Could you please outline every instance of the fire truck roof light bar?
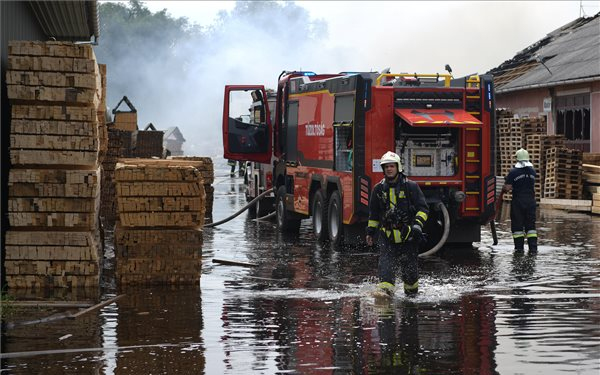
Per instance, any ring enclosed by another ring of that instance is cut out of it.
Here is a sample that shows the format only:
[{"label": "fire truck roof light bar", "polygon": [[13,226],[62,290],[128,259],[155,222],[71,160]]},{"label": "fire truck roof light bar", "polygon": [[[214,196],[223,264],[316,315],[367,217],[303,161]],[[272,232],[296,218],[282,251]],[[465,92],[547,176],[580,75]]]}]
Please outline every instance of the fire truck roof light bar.
[{"label": "fire truck roof light bar", "polygon": [[401,78],[402,77],[413,77],[417,79],[420,78],[444,78],[444,87],[450,87],[450,81],[452,78],[452,76],[448,74],[418,74],[416,73],[412,74],[402,73],[398,74],[387,73],[381,74],[377,77],[376,81],[376,85],[379,86],[381,85],[381,80],[385,77]]}]

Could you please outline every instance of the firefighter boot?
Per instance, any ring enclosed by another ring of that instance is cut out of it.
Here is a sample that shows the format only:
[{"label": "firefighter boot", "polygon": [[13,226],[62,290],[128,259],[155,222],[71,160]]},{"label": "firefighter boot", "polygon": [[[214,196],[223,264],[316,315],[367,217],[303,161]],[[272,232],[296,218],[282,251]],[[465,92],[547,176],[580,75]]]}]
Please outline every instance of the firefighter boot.
[{"label": "firefighter boot", "polygon": [[418,293],[418,281],[414,282],[416,283],[410,284],[405,282],[404,285],[404,291],[406,296],[409,297],[413,297],[417,295]]},{"label": "firefighter boot", "polygon": [[523,237],[517,237],[515,238],[514,239],[514,251],[516,252],[520,252],[524,251],[524,243],[525,238]]},{"label": "firefighter boot", "polygon": [[529,253],[536,253],[537,251],[537,237],[529,237],[527,238]]}]

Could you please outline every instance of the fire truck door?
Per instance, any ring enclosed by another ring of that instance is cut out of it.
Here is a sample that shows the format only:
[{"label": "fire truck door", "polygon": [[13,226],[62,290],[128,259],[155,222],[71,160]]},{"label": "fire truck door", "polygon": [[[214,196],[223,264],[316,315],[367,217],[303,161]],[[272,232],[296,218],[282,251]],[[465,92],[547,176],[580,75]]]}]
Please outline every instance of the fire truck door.
[{"label": "fire truck door", "polygon": [[267,98],[264,86],[226,86],[225,91],[223,111],[223,137],[224,159],[251,161],[262,163],[270,163],[272,152],[272,126],[270,120]]}]

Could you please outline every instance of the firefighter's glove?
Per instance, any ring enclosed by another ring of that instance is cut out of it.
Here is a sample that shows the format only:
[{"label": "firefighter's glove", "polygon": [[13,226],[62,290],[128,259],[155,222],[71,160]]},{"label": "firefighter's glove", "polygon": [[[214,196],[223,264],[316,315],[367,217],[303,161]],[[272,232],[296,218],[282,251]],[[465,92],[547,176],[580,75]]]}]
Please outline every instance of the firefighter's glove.
[{"label": "firefighter's glove", "polygon": [[424,235],[421,226],[417,224],[415,224],[412,226],[411,235],[412,240],[418,243],[422,242],[424,239]]}]

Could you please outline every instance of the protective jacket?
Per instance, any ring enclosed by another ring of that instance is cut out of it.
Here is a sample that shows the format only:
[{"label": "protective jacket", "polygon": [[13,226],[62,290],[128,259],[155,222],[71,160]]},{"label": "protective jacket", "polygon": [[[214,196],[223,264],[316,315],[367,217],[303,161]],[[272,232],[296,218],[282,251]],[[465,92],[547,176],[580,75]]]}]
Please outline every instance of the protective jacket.
[{"label": "protective jacket", "polygon": [[369,203],[369,218],[367,230],[367,234],[373,236],[379,229],[385,237],[392,243],[401,243],[405,242],[410,238],[413,225],[418,225],[422,228],[428,217],[428,207],[424,195],[418,185],[413,181],[407,179],[405,175],[400,173],[394,182],[387,182],[385,178],[376,185],[372,191]]}]

